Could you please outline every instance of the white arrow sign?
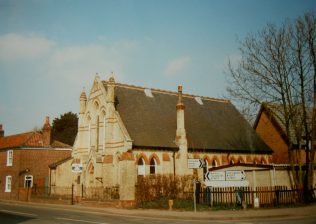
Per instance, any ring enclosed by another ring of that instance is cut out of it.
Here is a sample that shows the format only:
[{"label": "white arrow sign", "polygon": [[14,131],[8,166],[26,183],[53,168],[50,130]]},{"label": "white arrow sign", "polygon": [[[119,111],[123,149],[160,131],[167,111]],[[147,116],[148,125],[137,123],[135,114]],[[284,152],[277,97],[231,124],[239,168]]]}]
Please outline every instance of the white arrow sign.
[{"label": "white arrow sign", "polygon": [[202,168],[206,166],[206,164],[204,160],[200,159],[188,159],[188,167],[189,169],[193,169]]},{"label": "white arrow sign", "polygon": [[205,181],[242,181],[246,180],[246,175],[244,171],[242,170],[236,170],[234,171],[210,171],[205,174]]},{"label": "white arrow sign", "polygon": [[246,179],[246,175],[244,171],[242,170],[237,170],[233,171],[226,171],[226,181],[241,181]]},{"label": "white arrow sign", "polygon": [[72,165],[72,172],[78,173],[82,172],[83,166],[82,168],[82,164],[79,164],[75,163],[73,164]]},{"label": "white arrow sign", "polygon": [[225,171],[215,171],[211,172],[207,172],[205,175],[205,181],[225,181]]}]

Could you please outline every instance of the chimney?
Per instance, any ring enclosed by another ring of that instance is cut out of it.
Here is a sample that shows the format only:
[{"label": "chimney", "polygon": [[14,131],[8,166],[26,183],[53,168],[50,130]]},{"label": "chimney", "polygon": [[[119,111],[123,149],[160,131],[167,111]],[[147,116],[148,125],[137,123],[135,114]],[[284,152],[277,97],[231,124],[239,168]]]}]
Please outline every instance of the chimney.
[{"label": "chimney", "polygon": [[175,142],[180,150],[177,153],[177,159],[178,160],[174,161],[175,165],[175,169],[177,173],[177,175],[183,175],[192,174],[192,170],[188,169],[187,167],[188,151],[186,133],[185,126],[184,111],[185,107],[182,100],[183,100],[182,93],[182,86],[178,86],[178,101],[176,107],[177,125]]},{"label": "chimney", "polygon": [[3,126],[4,125],[0,124],[0,138],[3,137],[4,137],[4,133]]},{"label": "chimney", "polygon": [[180,145],[181,144],[186,144],[186,135],[185,126],[184,115],[184,111],[185,107],[182,101],[182,85],[178,86],[178,101],[176,106],[177,114],[177,124],[176,137],[176,141],[179,147]]},{"label": "chimney", "polygon": [[42,133],[43,139],[43,145],[44,147],[48,147],[50,145],[51,135],[51,127],[49,122],[49,118],[50,117],[46,116],[44,125],[43,126],[42,131],[43,135]]}]

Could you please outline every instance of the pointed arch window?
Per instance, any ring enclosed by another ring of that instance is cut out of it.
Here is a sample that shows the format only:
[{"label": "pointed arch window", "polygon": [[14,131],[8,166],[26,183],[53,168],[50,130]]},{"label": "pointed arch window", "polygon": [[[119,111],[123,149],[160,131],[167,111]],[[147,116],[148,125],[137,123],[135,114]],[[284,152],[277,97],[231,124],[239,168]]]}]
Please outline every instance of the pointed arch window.
[{"label": "pointed arch window", "polygon": [[143,158],[140,158],[138,161],[138,175],[141,176],[145,176],[145,163]]},{"label": "pointed arch window", "polygon": [[103,124],[103,131],[101,135],[102,141],[102,149],[105,150],[106,134],[106,115],[104,109],[101,114],[101,121]]},{"label": "pointed arch window", "polygon": [[150,174],[156,174],[157,172],[157,162],[155,158],[152,158],[150,161]]},{"label": "pointed arch window", "polygon": [[86,123],[87,121],[87,127],[86,125],[87,129],[87,133],[88,132],[86,136],[87,136],[88,149],[90,152],[91,148],[91,118],[89,114],[87,117]]}]

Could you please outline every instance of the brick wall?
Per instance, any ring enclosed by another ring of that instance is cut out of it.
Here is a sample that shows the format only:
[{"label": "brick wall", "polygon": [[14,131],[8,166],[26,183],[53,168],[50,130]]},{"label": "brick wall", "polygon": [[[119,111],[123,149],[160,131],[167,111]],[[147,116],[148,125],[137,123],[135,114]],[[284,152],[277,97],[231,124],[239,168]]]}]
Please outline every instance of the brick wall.
[{"label": "brick wall", "polygon": [[272,123],[269,118],[265,111],[263,111],[259,120],[256,130],[257,133],[274,152],[272,156],[273,163],[288,163],[288,147],[286,143],[281,136],[278,131]]},{"label": "brick wall", "polygon": [[[256,131],[259,135],[265,142],[274,152],[272,156],[273,163],[289,163],[288,150],[288,146],[278,131],[269,118],[266,112],[264,111],[263,111],[259,120],[258,124],[256,128]],[[292,151],[292,156],[294,163],[299,164],[304,164],[306,160],[306,154],[304,150],[305,149],[296,149]]]},{"label": "brick wall", "polygon": [[[18,199],[18,189],[24,187],[24,181],[25,175],[33,175],[33,185],[40,187],[48,186],[49,176],[49,165],[56,162],[64,159],[71,156],[71,150],[57,150],[35,149],[16,149],[13,153],[13,166],[6,166],[7,155],[7,151],[1,151],[0,154],[0,198],[9,199]],[[5,184],[7,175],[12,175],[12,184],[11,193],[5,192]],[[29,172],[25,173],[22,172],[29,168]]]}]

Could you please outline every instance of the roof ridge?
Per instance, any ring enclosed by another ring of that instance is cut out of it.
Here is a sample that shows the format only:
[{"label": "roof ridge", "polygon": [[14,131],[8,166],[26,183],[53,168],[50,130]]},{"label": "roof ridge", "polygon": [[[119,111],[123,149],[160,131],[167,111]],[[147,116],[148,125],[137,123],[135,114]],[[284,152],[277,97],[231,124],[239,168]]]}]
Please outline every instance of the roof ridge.
[{"label": "roof ridge", "polygon": [[[115,82],[115,85],[118,86],[126,88],[138,90],[142,90],[149,89],[154,92],[159,93],[173,95],[178,95],[178,92],[168,90],[164,90],[156,88],[151,88],[140,86],[133,85],[129,84],[119,83]],[[230,100],[224,99],[214,98],[206,96],[195,95],[191,94],[183,93],[182,96],[185,97],[193,98],[198,97],[202,98],[203,100],[207,100],[212,101],[226,103],[230,103]],[[106,84],[109,82],[105,80],[101,81],[105,84]]]},{"label": "roof ridge", "polygon": [[37,132],[35,131],[26,131],[28,132],[24,132],[16,134],[11,135],[3,136],[3,138],[12,137],[18,136],[21,135],[32,134]]}]

